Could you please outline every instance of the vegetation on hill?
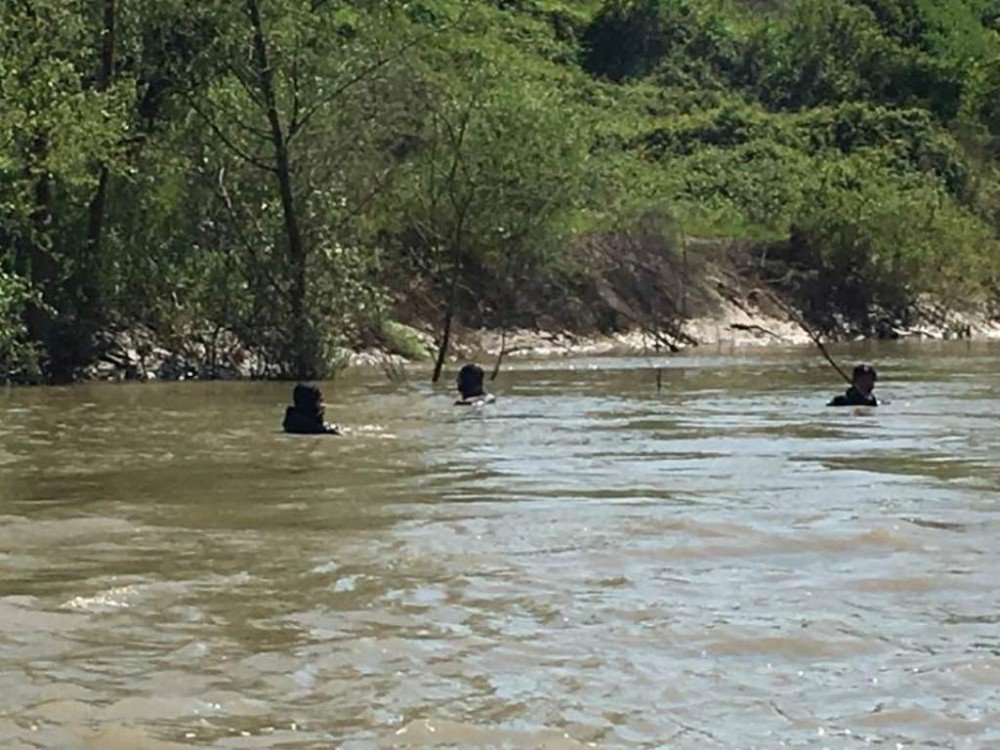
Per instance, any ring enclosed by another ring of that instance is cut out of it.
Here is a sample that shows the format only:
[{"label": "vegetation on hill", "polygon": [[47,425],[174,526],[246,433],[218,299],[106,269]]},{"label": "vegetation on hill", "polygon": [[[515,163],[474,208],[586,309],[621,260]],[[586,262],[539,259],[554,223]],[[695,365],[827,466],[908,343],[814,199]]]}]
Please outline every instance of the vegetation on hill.
[{"label": "vegetation on hill", "polygon": [[[0,372],[52,380],[70,379],[98,352],[99,332],[142,325],[168,341],[234,335],[283,375],[323,375],[342,349],[383,340],[397,318],[436,326],[441,366],[454,322],[505,327],[551,321],[575,327],[659,326],[666,321],[629,321],[600,289],[624,265],[640,269],[645,255],[681,254],[689,236],[740,239],[762,280],[795,297],[816,327],[870,333],[883,323],[905,322],[925,294],[944,302],[998,299],[1000,275],[1000,4],[993,0],[207,0],[36,0],[3,4],[0,20]],[[666,293],[653,279],[615,291],[639,297]]]}]

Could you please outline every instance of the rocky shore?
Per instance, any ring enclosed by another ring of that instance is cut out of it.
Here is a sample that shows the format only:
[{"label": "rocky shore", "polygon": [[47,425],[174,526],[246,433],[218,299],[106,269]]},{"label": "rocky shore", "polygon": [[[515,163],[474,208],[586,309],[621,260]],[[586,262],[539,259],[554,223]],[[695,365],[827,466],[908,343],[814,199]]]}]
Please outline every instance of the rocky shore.
[{"label": "rocky shore", "polygon": [[[552,330],[519,329],[506,331],[462,328],[457,329],[451,359],[483,357],[493,359],[503,353],[504,358],[540,358],[597,355],[644,355],[701,347],[734,348],[775,345],[812,345],[808,332],[788,316],[749,305],[722,302],[715,314],[684,321],[670,336],[637,328],[608,334]],[[102,332],[95,341],[95,360],[81,372],[81,380],[106,380],[272,379],[281,377],[281,370],[250,349],[232,332],[219,330],[165,343],[148,327]],[[435,351],[435,337],[429,329],[393,323],[394,335],[380,346],[357,350],[344,350],[338,360],[338,368],[379,368],[392,378],[410,363],[429,361]],[[944,311],[929,305],[919,324],[907,328],[889,326],[880,332],[879,338],[1000,340],[1000,320],[984,310]]]}]

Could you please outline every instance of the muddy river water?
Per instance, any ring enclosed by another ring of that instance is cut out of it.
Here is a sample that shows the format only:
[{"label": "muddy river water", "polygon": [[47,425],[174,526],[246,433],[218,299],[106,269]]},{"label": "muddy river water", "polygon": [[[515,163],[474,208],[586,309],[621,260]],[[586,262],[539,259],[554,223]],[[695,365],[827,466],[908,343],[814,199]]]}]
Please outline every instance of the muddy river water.
[{"label": "muddy river water", "polygon": [[417,371],[406,384],[354,373],[326,386],[329,415],[348,426],[349,438],[283,436],[277,428],[291,388],[275,383],[150,383],[0,391],[0,748],[365,748],[369,747],[1000,748],[1000,344],[887,344],[840,353],[878,362],[885,405],[874,411],[823,408],[842,385],[813,350],[704,351],[662,360],[661,392],[648,359],[608,358],[513,362],[497,382],[498,404],[483,410],[459,409]]}]

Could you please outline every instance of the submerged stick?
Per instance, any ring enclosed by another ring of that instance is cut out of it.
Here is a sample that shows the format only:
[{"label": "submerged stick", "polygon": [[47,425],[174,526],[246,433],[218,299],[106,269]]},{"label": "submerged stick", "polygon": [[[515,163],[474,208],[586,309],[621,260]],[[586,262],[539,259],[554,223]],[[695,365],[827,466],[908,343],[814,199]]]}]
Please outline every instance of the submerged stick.
[{"label": "submerged stick", "polygon": [[768,295],[789,317],[794,322],[806,333],[819,350],[822,355],[838,374],[850,385],[853,381],[832,357],[826,347],[821,338],[805,321],[793,308],[782,300],[772,291],[768,289]]},{"label": "submerged stick", "polygon": [[800,321],[797,321],[803,328],[813,341],[821,353],[836,371],[849,385],[853,383],[852,378],[848,376],[845,372],[831,356],[819,336],[811,330]]},{"label": "submerged stick", "polygon": [[507,329],[504,327],[501,333],[501,340],[498,355],[493,369],[490,376],[490,382],[494,381],[498,377],[506,350]]},{"label": "submerged stick", "polygon": [[[647,365],[652,366],[652,363],[649,358],[648,349],[648,338],[649,332],[644,326],[642,329],[643,355],[646,359]],[[656,381],[656,387],[658,395],[662,390],[662,368],[657,365],[655,369]],[[659,357],[661,346],[659,339],[654,336],[654,347],[657,357]]]},{"label": "submerged stick", "polygon": [[[662,390],[662,368],[659,366],[657,366],[656,371],[656,379],[657,393],[659,394]],[[656,352],[658,359],[660,354],[660,343],[658,339],[654,341],[654,348]]]}]

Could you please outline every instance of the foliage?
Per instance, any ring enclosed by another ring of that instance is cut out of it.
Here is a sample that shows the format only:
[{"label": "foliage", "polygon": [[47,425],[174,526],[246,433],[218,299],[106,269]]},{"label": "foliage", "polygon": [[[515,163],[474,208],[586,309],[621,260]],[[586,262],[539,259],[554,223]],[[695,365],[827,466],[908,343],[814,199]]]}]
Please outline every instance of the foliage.
[{"label": "foliage", "polygon": [[966,300],[997,295],[1000,259],[1000,17],[995,0],[793,0],[749,3],[732,0],[346,0],[330,3],[291,1],[38,0],[4,4],[0,18],[0,366],[25,371],[26,357],[50,379],[70,378],[92,355],[90,341],[100,327],[150,326],[168,342],[201,331],[229,330],[282,374],[324,374],[346,348],[382,341],[393,320],[435,324],[446,314],[473,325],[520,326],[561,315],[561,325],[602,319],[584,297],[603,273],[585,250],[594,238],[632,237],[648,216],[667,216],[682,235],[728,236],[780,245],[803,285],[828,302],[815,314],[865,327],[876,314],[903,316],[919,294]]},{"label": "foliage", "polygon": [[[496,282],[515,281],[545,265],[566,215],[579,201],[588,143],[584,124],[572,120],[574,112],[547,89],[523,77],[517,89],[506,84],[516,61],[504,66],[477,57],[469,61],[465,81],[446,90],[438,89],[422,145],[408,167],[399,206],[393,206],[394,215],[404,218],[400,259],[418,273],[427,274],[441,290],[452,283],[451,269],[456,263],[466,270],[472,284],[488,279],[497,295],[479,302],[494,309],[501,305]],[[492,291],[483,285],[477,290],[485,295]],[[518,269],[511,280],[511,266]]]},{"label": "foliage", "polygon": [[16,375],[31,377],[38,375],[34,363],[34,353],[32,344],[27,338],[27,333],[22,321],[23,310],[30,300],[30,287],[25,280],[0,269],[0,379]]},{"label": "foliage", "polygon": [[791,249],[795,266],[807,270],[811,278],[804,296],[810,303],[806,311],[817,323],[843,318],[867,334],[877,317],[906,321],[915,300],[929,291],[955,300],[976,292],[978,280],[995,278],[1000,266],[1000,242],[983,224],[948,200],[942,188],[924,174],[905,184],[889,169],[872,171],[866,161],[851,157],[831,167],[819,184],[806,194],[792,229]]}]

